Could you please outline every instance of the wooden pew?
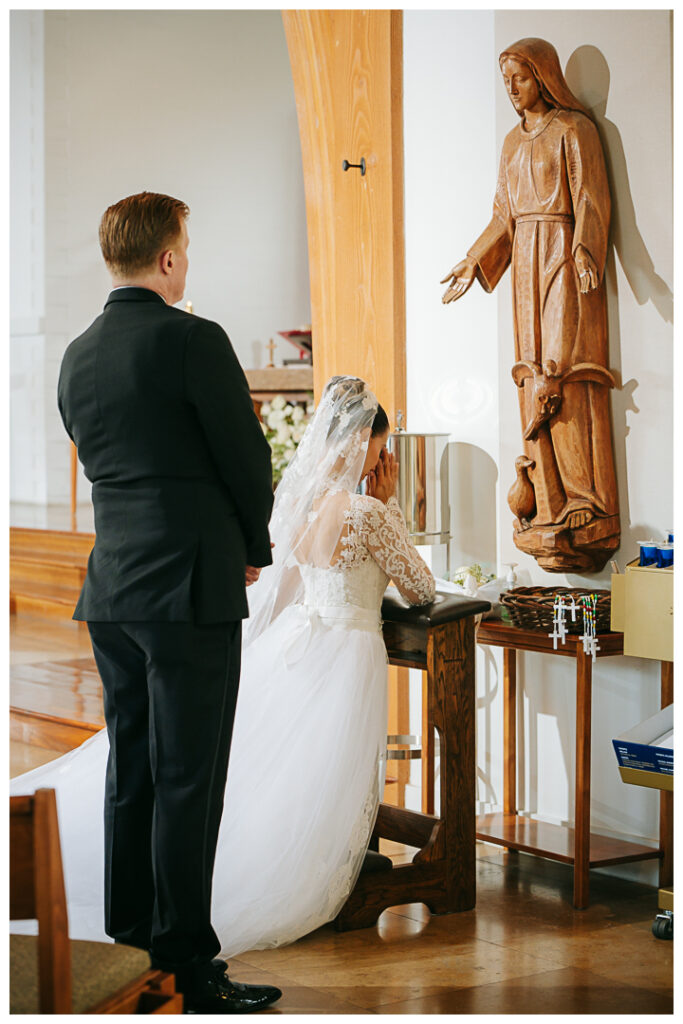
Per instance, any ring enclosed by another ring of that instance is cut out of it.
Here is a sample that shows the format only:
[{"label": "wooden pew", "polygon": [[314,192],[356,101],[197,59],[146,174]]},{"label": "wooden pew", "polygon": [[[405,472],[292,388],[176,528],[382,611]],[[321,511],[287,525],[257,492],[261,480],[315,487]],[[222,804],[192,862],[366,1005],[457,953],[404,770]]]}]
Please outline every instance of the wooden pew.
[{"label": "wooden pew", "polygon": [[382,607],[383,632],[389,660],[392,665],[427,670],[427,715],[422,729],[436,727],[440,740],[440,813],[437,817],[381,803],[371,845],[381,838],[419,848],[411,863],[393,867],[388,860],[378,869],[361,873],[354,889],[335,922],[339,931],[372,926],[386,907],[414,902],[424,902],[434,915],[472,909],[476,901],[475,860],[475,793],[476,771],[475,740],[475,615],[490,609],[488,602],[438,592],[433,604],[419,608],[410,606],[392,589],[385,596]]},{"label": "wooden pew", "polygon": [[159,1013],[181,1014],[183,1009],[182,995],[175,992],[175,976],[151,968],[148,953],[116,943],[69,940],[67,907],[63,875],[55,793],[54,789],[38,789],[32,796],[10,796],[10,920],[38,920],[38,935],[10,934],[10,1013],[22,1015],[87,1013],[104,1014]]}]

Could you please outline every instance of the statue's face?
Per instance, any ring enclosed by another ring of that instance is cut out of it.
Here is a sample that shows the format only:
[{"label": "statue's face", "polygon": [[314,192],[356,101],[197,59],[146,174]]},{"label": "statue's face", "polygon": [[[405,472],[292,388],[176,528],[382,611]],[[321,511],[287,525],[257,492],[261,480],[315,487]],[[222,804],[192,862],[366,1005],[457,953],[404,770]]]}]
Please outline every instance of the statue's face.
[{"label": "statue's face", "polygon": [[524,111],[533,110],[541,98],[540,90],[534,74],[528,64],[508,57],[503,62],[501,66],[504,82],[512,103],[517,113],[521,115]]}]

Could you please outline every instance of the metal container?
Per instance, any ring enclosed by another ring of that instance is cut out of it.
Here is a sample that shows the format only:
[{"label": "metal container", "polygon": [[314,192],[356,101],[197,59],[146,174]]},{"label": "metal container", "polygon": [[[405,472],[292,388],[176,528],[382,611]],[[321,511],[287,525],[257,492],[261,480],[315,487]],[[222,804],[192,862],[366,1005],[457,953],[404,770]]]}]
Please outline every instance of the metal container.
[{"label": "metal container", "polygon": [[450,515],[448,477],[448,434],[417,434],[398,430],[390,435],[387,445],[389,451],[398,459],[399,469],[397,497],[406,521],[409,533],[415,543],[425,545],[447,543],[450,538]]}]

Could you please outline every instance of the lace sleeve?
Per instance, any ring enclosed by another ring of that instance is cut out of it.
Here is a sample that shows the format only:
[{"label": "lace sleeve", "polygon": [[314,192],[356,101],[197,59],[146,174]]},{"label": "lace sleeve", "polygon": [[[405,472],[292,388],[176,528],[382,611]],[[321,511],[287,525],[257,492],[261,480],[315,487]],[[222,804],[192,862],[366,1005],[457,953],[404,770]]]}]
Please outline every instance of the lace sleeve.
[{"label": "lace sleeve", "polygon": [[353,518],[355,527],[360,530],[363,542],[369,553],[393,581],[402,595],[412,604],[423,605],[432,602],[435,596],[435,583],[432,573],[410,540],[404,519],[397,501],[394,497],[385,505],[375,498],[363,497],[358,501]]}]

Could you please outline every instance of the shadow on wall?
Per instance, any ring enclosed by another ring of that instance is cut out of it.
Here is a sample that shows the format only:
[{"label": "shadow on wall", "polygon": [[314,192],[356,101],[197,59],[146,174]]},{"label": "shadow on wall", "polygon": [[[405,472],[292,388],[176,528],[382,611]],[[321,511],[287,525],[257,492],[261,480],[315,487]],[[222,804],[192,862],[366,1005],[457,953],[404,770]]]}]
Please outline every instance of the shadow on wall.
[{"label": "shadow on wall", "polygon": [[463,442],[448,444],[449,464],[449,494],[451,517],[450,572],[463,565],[478,563],[490,571],[495,571],[497,563],[497,505],[496,496],[498,469],[492,457],[479,446]]},{"label": "shadow on wall", "polygon": [[[665,281],[657,274],[638,225],[631,191],[625,154],[619,130],[606,116],[610,79],[609,67],[601,51],[596,46],[586,45],[576,49],[567,62],[565,77],[570,88],[592,113],[600,135],[604,153],[612,203],[609,247],[605,272],[609,327],[610,367],[618,376],[619,389],[612,392],[612,427],[622,529],[621,550],[635,548],[635,540],[642,539],[635,525],[630,522],[628,471],[625,442],[630,429],[627,414],[640,412],[633,398],[639,382],[634,379],[621,383],[622,366],[618,284],[615,254],[639,306],[651,301],[662,319],[669,324],[673,321],[673,295]],[[610,570],[607,566],[601,575],[607,577]]]},{"label": "shadow on wall", "polygon": [[610,82],[610,71],[603,54],[594,46],[587,45],[579,48],[571,55],[567,64],[565,76],[570,88],[592,112],[602,140],[612,201],[612,212],[610,234],[612,243],[635,298],[641,306],[651,300],[662,319],[669,323],[673,322],[673,295],[667,284],[655,271],[654,265],[638,227],[630,186],[625,156],[620,134],[616,126],[605,116]]}]

